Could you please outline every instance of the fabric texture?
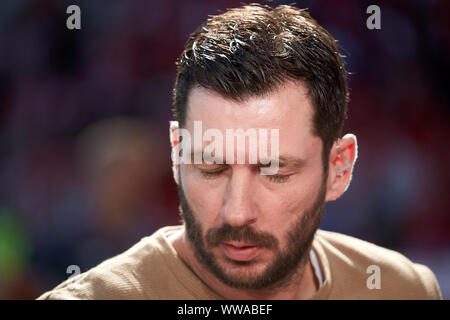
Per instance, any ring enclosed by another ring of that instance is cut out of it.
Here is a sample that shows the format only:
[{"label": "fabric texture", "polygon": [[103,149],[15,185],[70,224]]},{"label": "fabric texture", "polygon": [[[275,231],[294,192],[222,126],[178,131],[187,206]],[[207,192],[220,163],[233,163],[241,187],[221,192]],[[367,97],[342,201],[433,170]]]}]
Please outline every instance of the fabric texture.
[{"label": "fabric texture", "polygon": [[[206,300],[223,298],[214,292],[178,257],[177,253],[167,240],[167,234],[179,230],[183,226],[169,226],[160,229],[150,236],[144,238],[131,248],[123,253],[107,260],[87,271],[65,281],[52,290],[41,295],[38,299],[165,299]],[[323,279],[322,285],[311,299],[442,299],[438,283],[432,271],[426,266],[412,262],[400,253],[396,252],[356,238],[333,232],[317,230],[312,247],[319,263]],[[373,274],[367,270],[371,266],[379,266],[381,288],[368,289],[368,279]]]}]

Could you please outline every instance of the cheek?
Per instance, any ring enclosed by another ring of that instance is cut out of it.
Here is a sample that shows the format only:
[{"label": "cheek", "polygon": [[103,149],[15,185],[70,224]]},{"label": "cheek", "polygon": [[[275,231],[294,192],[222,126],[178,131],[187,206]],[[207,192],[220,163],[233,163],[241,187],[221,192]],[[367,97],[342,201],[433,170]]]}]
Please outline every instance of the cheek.
[{"label": "cheek", "polygon": [[193,213],[204,228],[209,229],[219,217],[222,203],[223,195],[221,188],[212,188],[208,181],[204,180],[200,177],[192,169],[186,169],[181,176],[184,191],[188,202],[192,209]]},{"label": "cheek", "polygon": [[291,189],[287,192],[285,196],[287,200],[287,206],[289,211],[295,211],[293,212],[303,211],[308,208],[313,204],[320,187],[320,179],[318,178],[316,179],[302,179]]},{"label": "cheek", "polygon": [[320,187],[321,181],[318,174],[317,176],[310,174],[308,175],[300,175],[293,180],[291,185],[281,189],[273,191],[260,198],[261,199],[260,206],[261,209],[264,213],[266,226],[283,236],[290,227],[301,218],[305,211],[312,207]]},{"label": "cheek", "polygon": [[263,212],[265,229],[277,236],[279,238],[284,235],[291,225],[296,221],[303,211],[302,208],[306,207],[306,201],[296,192],[289,191],[281,194],[276,194],[272,193],[263,199],[260,204],[261,212]]}]

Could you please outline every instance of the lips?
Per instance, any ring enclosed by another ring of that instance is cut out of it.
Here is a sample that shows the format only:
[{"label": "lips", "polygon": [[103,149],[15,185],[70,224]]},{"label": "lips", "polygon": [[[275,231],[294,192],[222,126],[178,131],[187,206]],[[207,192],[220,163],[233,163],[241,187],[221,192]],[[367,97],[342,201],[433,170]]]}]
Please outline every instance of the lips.
[{"label": "lips", "polygon": [[255,258],[259,254],[262,249],[262,247],[236,242],[228,242],[222,244],[223,249],[226,256],[232,260],[239,261],[249,261]]}]

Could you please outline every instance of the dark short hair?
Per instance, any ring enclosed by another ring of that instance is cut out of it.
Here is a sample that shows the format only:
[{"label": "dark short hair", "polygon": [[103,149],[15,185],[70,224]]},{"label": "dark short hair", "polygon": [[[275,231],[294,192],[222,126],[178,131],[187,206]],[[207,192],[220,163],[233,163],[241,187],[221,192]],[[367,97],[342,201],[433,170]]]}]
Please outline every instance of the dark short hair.
[{"label": "dark short hair", "polygon": [[282,5],[272,8],[266,5],[252,4],[229,10],[222,14],[211,17],[195,31],[191,34],[177,63],[177,75],[173,92],[174,106],[174,115],[182,128],[185,124],[187,113],[187,100],[190,89],[195,85],[210,89],[226,98],[239,101],[252,96],[260,96],[273,90],[287,80],[299,80],[305,82],[314,109],[313,126],[313,134],[321,138],[323,145],[324,170],[328,172],[328,156],[333,143],[341,134],[344,122],[347,117],[347,104],[348,100],[347,75],[342,57],[339,53],[335,39],[310,16],[305,9],[299,9],[292,6]]}]

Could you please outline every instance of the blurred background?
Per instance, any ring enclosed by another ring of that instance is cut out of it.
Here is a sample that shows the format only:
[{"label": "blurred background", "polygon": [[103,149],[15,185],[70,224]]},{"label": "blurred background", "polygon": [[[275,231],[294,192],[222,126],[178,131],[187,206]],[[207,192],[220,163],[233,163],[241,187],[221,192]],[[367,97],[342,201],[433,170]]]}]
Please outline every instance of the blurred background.
[{"label": "blurred background", "polygon": [[[33,299],[69,277],[68,266],[77,264],[82,272],[123,251],[162,226],[179,224],[177,189],[171,174],[168,132],[171,115],[171,92],[175,76],[175,62],[189,34],[210,15],[241,4],[242,0],[190,1],[105,1],[53,1],[13,0],[0,3],[0,299]],[[350,188],[339,200],[327,204],[322,228],[352,235],[401,252],[414,261],[428,265],[436,274],[445,299],[450,299],[450,173],[450,102],[449,78],[450,70],[450,1],[302,1],[298,0],[296,6],[310,8],[311,15],[338,40],[350,71],[351,98],[345,132],[357,134],[359,144],[359,154]],[[66,8],[73,3],[81,7],[81,30],[68,30]],[[368,30],[366,7],[375,3],[381,8],[381,30]],[[292,2],[272,1],[272,5],[287,4]]]}]

